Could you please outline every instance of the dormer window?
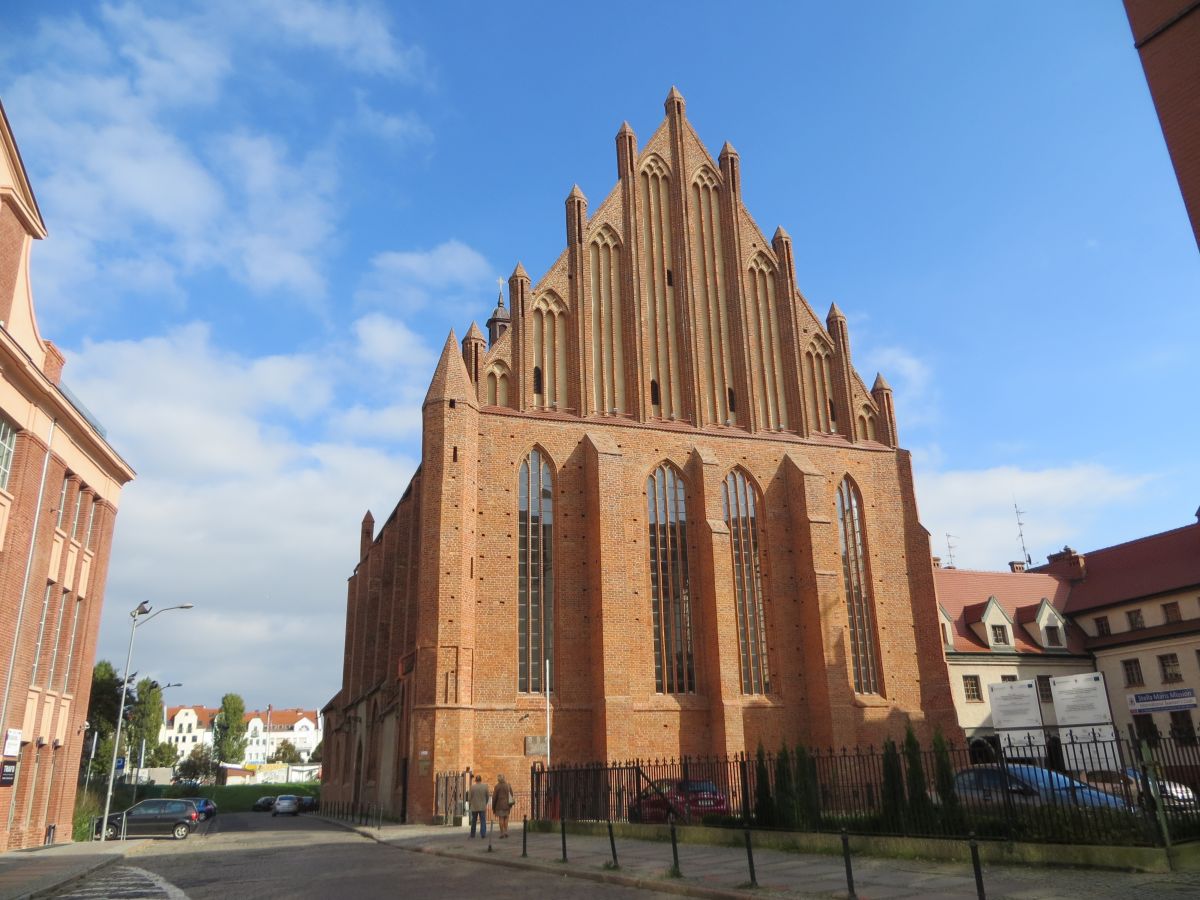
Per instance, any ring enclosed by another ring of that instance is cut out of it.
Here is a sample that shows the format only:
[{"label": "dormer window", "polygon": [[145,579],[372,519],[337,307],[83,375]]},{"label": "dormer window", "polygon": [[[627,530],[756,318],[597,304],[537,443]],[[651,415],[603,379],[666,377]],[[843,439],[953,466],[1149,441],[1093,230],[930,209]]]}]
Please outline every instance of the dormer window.
[{"label": "dormer window", "polygon": [[992,642],[995,645],[1009,645],[1009,636],[1007,626],[1002,624],[991,626]]},{"label": "dormer window", "polygon": [[1046,642],[1046,646],[1051,647],[1062,647],[1062,635],[1060,627],[1056,625],[1048,625],[1045,630]]},{"label": "dormer window", "polygon": [[949,629],[946,623],[942,622],[940,625],[943,643],[948,646],[951,644]]}]

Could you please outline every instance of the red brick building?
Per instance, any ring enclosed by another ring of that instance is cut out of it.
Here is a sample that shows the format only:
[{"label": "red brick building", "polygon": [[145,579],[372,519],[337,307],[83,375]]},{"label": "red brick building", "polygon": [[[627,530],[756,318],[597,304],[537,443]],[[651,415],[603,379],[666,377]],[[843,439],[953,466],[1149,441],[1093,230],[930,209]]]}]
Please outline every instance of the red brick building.
[{"label": "red brick building", "polygon": [[325,709],[325,800],[374,802],[413,821],[431,816],[435,773],[467,768],[527,785],[530,763],[543,758],[547,686],[554,762],[731,753],[786,741],[826,746],[877,742],[913,723],[919,733],[957,728],[941,651],[928,539],[918,520],[909,454],[898,447],[891,389],[880,376],[869,389],[852,368],[848,322],[835,305],[822,322],[797,288],[791,239],[781,227],[768,240],[742,204],[740,158],[729,144],[713,159],[686,119],[684,99],[672,89],[662,125],[642,148],[627,123],[616,136],[618,184],[593,212],[577,186],[566,199],[566,249],[536,285],[519,264],[484,334],[473,324],[460,345],[450,334],[424,401],[422,464],[378,535],[369,512],[362,524],[360,560],[349,582],[343,686]]},{"label": "red brick building", "polygon": [[1200,3],[1195,0],[1125,0],[1126,12],[1194,232],[1200,245]]},{"label": "red brick building", "polygon": [[50,341],[41,338],[34,313],[30,283],[30,250],[33,242],[47,233],[7,119],[0,105],[0,743],[0,851],[42,844],[51,825],[57,841],[69,841],[97,634],[119,493],[135,474],[106,441],[104,431],[62,385],[63,357]]}]

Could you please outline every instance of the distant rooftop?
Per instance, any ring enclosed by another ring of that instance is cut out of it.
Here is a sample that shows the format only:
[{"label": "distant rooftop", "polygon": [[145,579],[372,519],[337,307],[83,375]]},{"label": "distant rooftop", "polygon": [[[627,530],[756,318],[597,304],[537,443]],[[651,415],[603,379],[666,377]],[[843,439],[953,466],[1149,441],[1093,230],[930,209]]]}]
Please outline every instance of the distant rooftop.
[{"label": "distant rooftop", "polygon": [[107,430],[91,412],[65,384],[60,382],[58,386],[60,391],[71,404],[99,434],[103,438],[107,440]]}]

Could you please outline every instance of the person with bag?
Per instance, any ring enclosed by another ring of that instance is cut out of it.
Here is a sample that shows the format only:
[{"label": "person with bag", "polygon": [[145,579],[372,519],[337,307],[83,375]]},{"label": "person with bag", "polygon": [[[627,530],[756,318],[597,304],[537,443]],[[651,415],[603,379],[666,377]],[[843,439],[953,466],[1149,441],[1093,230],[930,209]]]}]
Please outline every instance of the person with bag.
[{"label": "person with bag", "polygon": [[506,780],[504,774],[498,774],[497,783],[492,798],[492,808],[498,820],[500,834],[500,838],[508,838],[508,820],[510,812],[515,803],[515,797],[511,786]]}]

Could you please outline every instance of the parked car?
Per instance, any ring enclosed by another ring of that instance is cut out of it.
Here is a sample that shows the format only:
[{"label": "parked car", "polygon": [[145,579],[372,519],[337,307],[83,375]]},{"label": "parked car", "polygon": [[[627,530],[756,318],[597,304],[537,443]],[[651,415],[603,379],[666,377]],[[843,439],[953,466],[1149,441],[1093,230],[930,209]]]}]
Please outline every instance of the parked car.
[{"label": "parked car", "polygon": [[[105,827],[105,840],[120,839],[122,832],[122,820],[124,820],[124,832],[127,837],[168,836],[179,840],[186,839],[200,820],[200,813],[191,801],[183,799],[148,799],[140,802],[122,812],[110,814]],[[97,821],[97,833],[100,828]]]},{"label": "parked car", "polygon": [[1023,807],[1055,805],[1127,810],[1132,807],[1124,798],[1098,789],[1056,771],[1025,764],[1006,765],[983,764],[959,771],[955,777],[955,790],[960,800],[970,807]]},{"label": "parked car", "polygon": [[633,822],[666,822],[672,811],[679,820],[698,821],[705,815],[728,815],[728,806],[726,798],[711,780],[660,779],[642,791],[629,807],[629,819]]},{"label": "parked car", "polygon": [[[1158,783],[1163,809],[1168,812],[1188,812],[1200,809],[1195,793],[1190,787],[1177,782],[1159,779]],[[1142,782],[1140,773],[1136,767],[1128,767],[1122,774],[1136,784],[1140,790]]]},{"label": "parked car", "polygon": [[[1090,770],[1080,774],[1080,780],[1092,786],[1125,798],[1131,803],[1144,805],[1144,797],[1142,775],[1136,767],[1129,767],[1121,771],[1111,770]],[[1195,793],[1190,787],[1174,781],[1158,780],[1159,790],[1164,810],[1168,812],[1188,812],[1200,810]]]},{"label": "parked car", "polygon": [[277,798],[274,796],[264,796],[255,801],[252,807],[252,811],[269,811],[273,810]]},{"label": "parked car", "polygon": [[319,810],[319,802],[317,797],[302,794],[299,798],[299,812],[307,812]]},{"label": "parked car", "polygon": [[299,798],[294,795],[280,795],[275,798],[275,802],[272,811],[272,816],[287,814],[294,816],[298,815],[300,811],[300,807]]},{"label": "parked car", "polygon": [[211,799],[205,798],[184,798],[193,802],[200,814],[202,821],[210,819],[217,814],[217,805]]}]

